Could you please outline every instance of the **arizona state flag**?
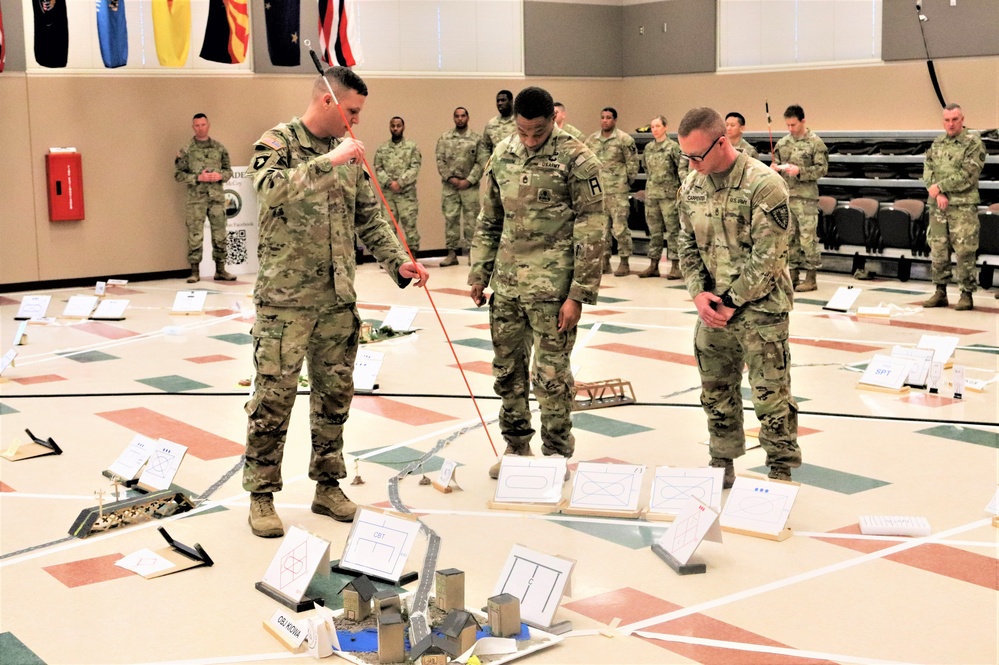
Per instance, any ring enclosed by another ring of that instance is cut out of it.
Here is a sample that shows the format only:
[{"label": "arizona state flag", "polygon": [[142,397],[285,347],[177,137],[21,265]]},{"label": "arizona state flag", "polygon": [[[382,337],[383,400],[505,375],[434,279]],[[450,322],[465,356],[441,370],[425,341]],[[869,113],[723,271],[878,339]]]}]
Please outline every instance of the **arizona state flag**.
[{"label": "arizona state flag", "polygon": [[36,62],[42,67],[57,68],[66,67],[68,58],[68,20],[65,0],[32,0],[34,20],[34,53]]},{"label": "arizona state flag", "polygon": [[200,55],[201,59],[228,64],[238,64],[245,61],[249,38],[249,20],[246,0],[209,0],[209,10],[204,41]]},{"label": "arizona state flag", "polygon": [[319,0],[319,39],[322,57],[330,66],[339,65],[350,67],[358,63],[360,59],[352,46],[358,42],[354,28],[355,22],[348,19],[347,0]]},{"label": "arizona state flag", "polygon": [[128,52],[128,43],[125,13],[124,0],[98,0],[96,10],[98,32],[101,55],[106,68],[117,68],[127,64]]},{"label": "arizona state flag", "polygon": [[271,62],[274,66],[283,66],[296,67],[301,63],[299,40],[300,12],[300,0],[266,0],[264,4],[265,8],[265,21],[268,49]]},{"label": "arizona state flag", "polygon": [[167,67],[181,67],[186,63],[190,44],[191,22],[190,0],[152,0],[152,8],[154,36],[158,60],[160,65]]}]

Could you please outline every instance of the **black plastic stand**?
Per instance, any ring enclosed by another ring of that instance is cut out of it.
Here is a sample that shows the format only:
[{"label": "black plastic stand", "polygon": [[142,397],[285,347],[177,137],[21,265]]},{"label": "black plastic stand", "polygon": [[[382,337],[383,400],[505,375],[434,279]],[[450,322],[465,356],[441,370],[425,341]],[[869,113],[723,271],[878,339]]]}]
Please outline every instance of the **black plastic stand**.
[{"label": "black plastic stand", "polygon": [[695,563],[681,564],[667,551],[657,544],[651,546],[652,551],[672,569],[676,573],[680,575],[701,574],[706,572],[706,563]]},{"label": "black plastic stand", "polygon": [[341,567],[340,560],[331,561],[331,573],[338,574],[350,577],[358,577],[363,574],[367,576],[370,580],[394,586],[404,586],[413,582],[419,579],[419,575],[416,571],[412,571],[402,574],[398,580],[394,580],[373,575],[369,573],[365,573]]},{"label": "black plastic stand", "polygon": [[256,589],[275,600],[281,604],[295,612],[301,612],[313,609],[316,605],[325,606],[325,601],[321,598],[310,598],[304,595],[302,600],[296,602],[271,587],[262,581],[254,584]]}]

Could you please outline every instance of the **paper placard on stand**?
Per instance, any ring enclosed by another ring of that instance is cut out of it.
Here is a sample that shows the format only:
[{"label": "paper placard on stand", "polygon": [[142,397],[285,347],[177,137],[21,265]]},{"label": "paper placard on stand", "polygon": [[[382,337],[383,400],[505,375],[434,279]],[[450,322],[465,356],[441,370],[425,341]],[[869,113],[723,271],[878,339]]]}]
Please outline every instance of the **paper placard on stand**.
[{"label": "paper placard on stand", "polygon": [[187,450],[186,446],[161,438],[155,443],[148,462],[138,481],[138,487],[147,491],[160,491],[169,489]]},{"label": "paper placard on stand", "polygon": [[98,305],[96,309],[90,316],[90,320],[124,320],[125,316],[124,313],[129,304],[129,300],[125,299],[103,299]]},{"label": "paper placard on stand", "polygon": [[904,384],[910,373],[911,361],[904,358],[895,359],[889,356],[877,354],[869,363],[857,385],[858,388],[898,393],[907,392],[908,388]]},{"label": "paper placard on stand", "polygon": [[381,327],[389,327],[396,331],[408,331],[413,329],[412,324],[419,311],[419,307],[392,306],[384,317]]},{"label": "paper placard on stand", "polygon": [[967,378],[966,376],[964,386],[967,391],[982,393],[986,392],[987,386],[989,382],[987,380]]},{"label": "paper placard on stand", "polygon": [[103,281],[97,281],[95,286],[95,290],[94,295],[99,297],[103,297],[106,293],[107,283]]},{"label": "paper placard on stand", "polygon": [[368,507],[363,507],[358,509],[344,548],[339,567],[360,573],[396,582],[402,577],[404,567],[415,542],[420,529],[420,523],[414,516],[390,511],[382,511]]},{"label": "paper placard on stand", "polygon": [[276,554],[270,563],[261,582],[277,593],[294,603],[301,602],[310,583],[317,572],[326,577],[329,573],[329,542],[293,525],[287,531]]},{"label": "paper placard on stand", "polygon": [[51,295],[26,295],[22,299],[18,312],[15,316],[15,320],[23,320],[36,319],[45,317],[51,299]]},{"label": "paper placard on stand", "polygon": [[954,396],[957,400],[963,397],[965,383],[965,369],[963,365],[954,365],[952,371],[952,380],[954,391]]},{"label": "paper placard on stand", "polygon": [[944,363],[945,370],[953,365],[953,356],[960,341],[959,337],[955,336],[942,336],[923,334],[917,344],[917,348],[930,349],[934,350],[934,361]]},{"label": "paper placard on stand", "polygon": [[822,309],[825,310],[840,312],[848,312],[859,296],[863,289],[851,286],[840,286],[827,303]]},{"label": "paper placard on stand", "polygon": [[701,542],[705,539],[720,543],[723,539],[717,513],[696,498],[691,497],[686,500],[683,507],[670,527],[662,536],[653,550],[679,574],[703,573],[707,567],[703,564],[687,565]]},{"label": "paper placard on stand", "polygon": [[197,567],[214,565],[214,563],[201,546],[196,543],[193,547],[188,546],[173,539],[162,526],[158,530],[169,546],[154,551],[146,548],[125,557],[114,564],[141,575],[147,579],[151,579]]},{"label": "paper placard on stand", "polygon": [[650,500],[649,511],[645,513],[645,519],[656,521],[671,521],[681,511],[689,499],[694,498],[709,507],[717,513],[721,512],[721,503],[724,469],[708,467],[692,468],[674,468],[666,466],[661,466],[656,468]]},{"label": "paper placard on stand", "polygon": [[22,320],[18,325],[12,346],[18,346],[27,344],[28,340],[26,333],[28,322],[27,320]]},{"label": "paper placard on stand", "polygon": [[374,351],[361,347],[358,351],[355,359],[353,371],[353,379],[355,392],[369,392],[375,390],[377,383],[377,377],[384,360],[384,353]]},{"label": "paper placard on stand", "polygon": [[12,348],[1,357],[0,358],[0,376],[8,367],[12,366],[17,355],[17,350]]},{"label": "paper placard on stand", "polygon": [[0,452],[0,456],[11,461],[17,461],[51,455],[61,455],[63,451],[55,441],[50,437],[44,440],[34,435],[29,429],[25,429],[26,433],[31,440],[23,445],[19,440],[15,439],[11,446]]},{"label": "paper placard on stand", "polygon": [[506,561],[495,586],[492,596],[509,593],[520,600],[520,611],[522,620],[543,630],[551,626],[556,612],[566,591],[573,568],[574,562],[565,558],[541,553],[518,544],[514,545]]},{"label": "paper placard on stand", "polygon": [[153,453],[157,445],[157,441],[138,433],[112,464],[108,467],[108,471],[124,481],[129,481],[138,477],[142,469]]},{"label": "paper placard on stand", "polygon": [[563,513],[604,516],[637,517],[640,513],[638,507],[639,495],[641,491],[646,467],[642,465],[611,463],[580,462],[573,477],[573,483],[569,506],[563,509]]},{"label": "paper placard on stand", "polygon": [[451,493],[453,490],[451,486],[453,481],[456,488],[461,489],[457,484],[456,479],[456,472],[457,462],[449,459],[444,459],[440,470],[438,479],[431,482],[434,488],[443,493]]},{"label": "paper placard on stand", "polygon": [[511,455],[506,455],[501,458],[501,464],[493,499],[488,505],[493,508],[504,508],[514,506],[521,511],[533,507],[547,512],[557,508],[561,502],[567,462],[566,458],[558,456],[544,457],[531,457]]},{"label": "paper placard on stand", "polygon": [[991,499],[985,508],[985,511],[991,514],[995,515],[999,515],[999,486],[996,490]]},{"label": "paper placard on stand", "polygon": [[721,527],[726,531],[781,541],[791,536],[791,531],[786,525],[800,485],[794,482],[786,482],[737,476],[720,517]]},{"label": "paper placard on stand", "polygon": [[93,295],[76,295],[70,297],[61,315],[62,318],[88,318],[97,305],[98,297]]},{"label": "paper placard on stand", "polygon": [[897,359],[905,360],[910,362],[910,371],[904,383],[912,387],[925,388],[927,384],[927,380],[934,355],[933,350],[908,347],[896,345],[892,348],[891,357]]},{"label": "paper placard on stand", "polygon": [[123,286],[128,284],[129,280],[125,279],[118,279],[112,278],[106,280],[107,286]]},{"label": "paper placard on stand", "polygon": [[199,314],[203,311],[207,295],[207,291],[203,290],[183,290],[177,292],[171,311],[172,314]]}]

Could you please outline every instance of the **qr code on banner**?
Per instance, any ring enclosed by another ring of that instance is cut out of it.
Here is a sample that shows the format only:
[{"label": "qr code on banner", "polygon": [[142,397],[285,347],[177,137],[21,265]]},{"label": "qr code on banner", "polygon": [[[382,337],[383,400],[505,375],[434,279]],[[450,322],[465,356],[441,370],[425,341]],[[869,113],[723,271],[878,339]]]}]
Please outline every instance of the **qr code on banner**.
[{"label": "qr code on banner", "polygon": [[238,230],[229,230],[227,236],[227,250],[226,265],[239,265],[247,262],[246,234],[246,229],[240,229]]}]

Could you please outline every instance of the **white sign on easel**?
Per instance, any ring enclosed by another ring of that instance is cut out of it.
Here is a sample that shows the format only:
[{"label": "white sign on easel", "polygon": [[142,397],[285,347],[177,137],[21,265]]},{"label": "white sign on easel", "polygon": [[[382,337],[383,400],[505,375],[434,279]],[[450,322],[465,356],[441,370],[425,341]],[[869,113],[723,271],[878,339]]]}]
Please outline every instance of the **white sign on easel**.
[{"label": "white sign on easel", "polygon": [[169,489],[187,450],[186,446],[161,438],[154,445],[148,462],[138,481],[138,486],[148,491],[157,491]]},{"label": "white sign on easel", "polygon": [[691,498],[687,500],[671,526],[662,536],[659,541],[659,546],[673,557],[681,566],[686,565],[702,541],[706,539],[715,542],[722,542],[722,535],[720,526],[718,522],[719,514],[695,498]]},{"label": "white sign on easel", "polygon": [[613,463],[580,462],[574,475],[569,510],[576,512],[611,512],[634,513],[638,511],[638,503],[646,469],[645,465]]},{"label": "white sign on easel", "polygon": [[93,295],[76,295],[70,297],[61,315],[64,318],[88,318],[96,306],[98,301],[98,297]]},{"label": "white sign on easel", "polygon": [[399,332],[412,330],[412,324],[419,311],[418,307],[391,306],[380,326],[385,327],[389,327]]},{"label": "white sign on easel", "polygon": [[158,442],[150,438],[137,434],[125,449],[108,468],[109,471],[123,480],[131,480],[137,477],[155,449]]},{"label": "white sign on easel", "polygon": [[960,340],[957,336],[940,336],[925,334],[920,337],[917,348],[932,349],[934,352],[934,361],[946,364],[950,361]]},{"label": "white sign on easel", "polygon": [[906,380],[910,373],[911,362],[904,358],[893,359],[892,357],[878,354],[871,360],[857,386],[893,391],[902,391]]},{"label": "white sign on easel", "polygon": [[330,543],[296,526],[291,526],[284,537],[276,554],[270,563],[262,579],[262,583],[279,594],[297,603],[303,599],[310,583],[317,572],[324,576],[328,576],[330,571],[329,558]]},{"label": "white sign on easel", "polygon": [[359,508],[347,539],[339,565],[342,568],[390,580],[398,581],[414,544],[421,525],[415,516],[366,508]]},{"label": "white sign on easel", "polygon": [[456,488],[461,489],[456,482],[456,472],[457,462],[453,460],[445,459],[442,463],[439,473],[438,480],[431,482],[434,488],[444,493],[450,493],[453,491],[451,485],[454,480]]},{"label": "white sign on easel", "polygon": [[541,458],[512,455],[506,455],[502,458],[493,501],[499,503],[527,503],[556,504],[561,501],[567,461],[562,456],[539,457]]},{"label": "white sign on easel", "polygon": [[851,286],[840,286],[832,297],[822,309],[831,311],[842,312],[844,313],[849,311],[859,296],[863,289]]},{"label": "white sign on easel", "polygon": [[962,399],[965,385],[965,368],[961,365],[954,365],[952,372],[952,379],[954,390],[954,399]]},{"label": "white sign on easel", "polygon": [[353,380],[355,391],[373,391],[377,382],[377,377],[384,359],[384,353],[367,349],[362,347],[358,351],[355,359],[353,371]]},{"label": "white sign on easel", "polygon": [[12,346],[18,346],[26,344],[28,340],[26,334],[26,329],[28,324],[28,320],[23,320],[18,325]]},{"label": "white sign on easel", "polygon": [[[259,238],[256,192],[253,188],[252,177],[246,176],[247,166],[232,166],[233,175],[224,185],[224,206],[226,218],[226,243],[227,249],[226,268],[228,272],[237,275],[255,274],[258,269],[257,253]],[[214,274],[215,266],[212,254],[211,229],[206,216],[204,221],[203,258],[199,269],[204,276]]]},{"label": "white sign on easel", "polygon": [[26,320],[44,318],[51,299],[50,295],[26,295],[22,299],[18,312],[15,316],[15,320]]},{"label": "white sign on easel", "polygon": [[998,487],[992,498],[988,504],[985,508],[986,512],[990,513],[994,515],[999,515],[999,489]]},{"label": "white sign on easel", "polygon": [[561,557],[544,554],[527,548],[521,545],[514,545],[502,570],[493,591],[493,596],[508,593],[519,599],[521,618],[542,628],[551,626],[555,614],[565,593],[573,567],[573,562]]},{"label": "white sign on easel", "polygon": [[203,290],[182,290],[177,292],[171,311],[171,313],[180,314],[189,314],[200,313],[203,311],[207,295],[207,291]]},{"label": "white sign on easel", "polygon": [[103,299],[89,318],[93,320],[123,320],[125,311],[129,304],[129,300],[125,299]]},{"label": "white sign on easel", "polygon": [[12,348],[1,357],[0,358],[0,376],[9,366],[13,365],[15,359],[17,355],[17,350]]},{"label": "white sign on easel", "polygon": [[933,361],[934,353],[932,349],[923,349],[895,345],[892,350],[891,357],[899,359],[903,359],[911,363],[909,375],[905,380],[905,384],[913,387],[922,388],[926,386],[930,368]]},{"label": "white sign on easel", "polygon": [[721,512],[724,469],[708,467],[698,468],[674,468],[662,466],[656,468],[650,500],[650,509],[647,515],[651,520],[653,515],[660,519],[673,517],[679,513],[691,498],[698,500],[716,512]]},{"label": "white sign on easel", "polygon": [[720,522],[724,529],[752,535],[758,534],[777,537],[784,531],[799,488],[798,483],[780,482],[737,476],[721,515]]}]

